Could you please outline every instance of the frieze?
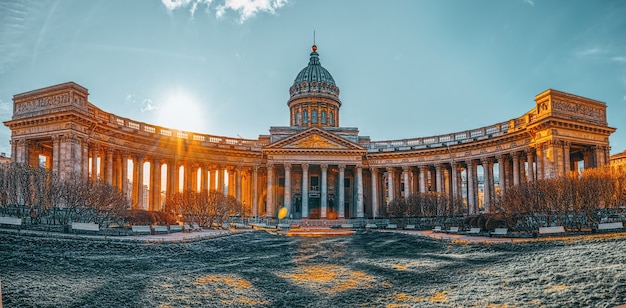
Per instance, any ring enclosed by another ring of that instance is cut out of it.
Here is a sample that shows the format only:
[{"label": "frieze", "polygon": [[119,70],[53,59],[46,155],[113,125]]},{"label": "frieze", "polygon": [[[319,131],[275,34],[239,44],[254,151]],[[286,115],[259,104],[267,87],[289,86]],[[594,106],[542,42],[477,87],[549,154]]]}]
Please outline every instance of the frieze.
[{"label": "frieze", "polygon": [[576,103],[564,101],[555,100],[552,102],[553,110],[559,110],[579,115],[583,115],[597,120],[604,120],[604,113],[602,109]]},{"label": "frieze", "polygon": [[74,96],[72,100],[70,93],[64,93],[50,96],[36,98],[29,101],[23,102],[15,102],[14,111],[14,115],[18,115],[32,112],[39,111],[62,106],[73,105],[83,108],[85,108],[86,103],[84,97]]}]

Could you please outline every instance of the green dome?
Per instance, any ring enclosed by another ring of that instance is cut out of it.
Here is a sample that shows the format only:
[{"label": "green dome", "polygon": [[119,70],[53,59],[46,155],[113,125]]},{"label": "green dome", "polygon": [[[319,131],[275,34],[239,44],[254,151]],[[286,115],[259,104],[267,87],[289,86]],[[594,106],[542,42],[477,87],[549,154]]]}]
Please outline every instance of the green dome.
[{"label": "green dome", "polygon": [[290,89],[290,95],[293,96],[301,94],[309,94],[322,93],[337,97],[339,93],[339,89],[336,85],[334,80],[330,73],[325,68],[321,66],[319,59],[319,55],[316,51],[317,47],[313,44],[308,65],[299,72],[294,81],[293,85]]}]

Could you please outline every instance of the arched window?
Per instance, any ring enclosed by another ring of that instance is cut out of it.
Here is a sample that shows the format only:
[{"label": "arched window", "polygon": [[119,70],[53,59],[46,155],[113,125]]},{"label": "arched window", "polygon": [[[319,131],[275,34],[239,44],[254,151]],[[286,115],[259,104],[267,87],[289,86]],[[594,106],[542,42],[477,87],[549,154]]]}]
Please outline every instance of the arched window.
[{"label": "arched window", "polygon": [[304,124],[308,123],[308,110],[304,110],[303,113],[303,122]]},{"label": "arched window", "polygon": [[318,123],[318,116],[317,118],[318,114],[316,109],[312,110],[312,116],[311,123],[316,124]]},{"label": "arched window", "polygon": [[326,119],[327,114],[325,110],[323,110],[321,114],[322,118],[321,117],[321,122],[322,124],[326,124],[327,122],[327,117]]},{"label": "arched window", "polygon": [[300,112],[296,112],[295,117],[295,125],[299,125],[300,123]]},{"label": "arched window", "polygon": [[330,113],[330,125],[332,126],[336,125],[334,123],[334,115],[332,111]]}]

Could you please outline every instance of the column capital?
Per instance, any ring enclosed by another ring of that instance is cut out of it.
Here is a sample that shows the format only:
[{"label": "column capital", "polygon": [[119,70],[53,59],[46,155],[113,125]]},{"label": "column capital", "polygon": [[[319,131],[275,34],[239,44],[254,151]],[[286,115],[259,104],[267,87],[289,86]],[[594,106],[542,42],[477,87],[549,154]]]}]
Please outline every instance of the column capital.
[{"label": "column capital", "polygon": [[360,169],[364,168],[363,167],[363,165],[361,164],[356,164],[355,168]]},{"label": "column capital", "polygon": [[308,170],[310,165],[307,163],[302,163],[301,166],[303,170]]},{"label": "column capital", "polygon": [[346,165],[344,164],[340,164],[339,163],[338,168],[341,170],[346,168]]},{"label": "column capital", "polygon": [[396,168],[392,166],[390,167],[386,167],[386,171],[389,172],[393,172],[395,169]]},{"label": "column capital", "polygon": [[376,173],[376,175],[379,171],[377,167],[371,167],[369,168],[371,173]]},{"label": "column capital", "polygon": [[321,164],[320,166],[322,170],[327,170],[328,166],[328,164]]},{"label": "column capital", "polygon": [[570,148],[571,144],[571,142],[569,141],[563,141],[562,144],[564,148]]},{"label": "column capital", "polygon": [[493,162],[493,158],[491,157],[484,157],[480,159],[481,163],[484,164],[491,164]]},{"label": "column capital", "polygon": [[286,171],[289,170],[291,170],[292,166],[292,164],[290,163],[284,163],[284,167]]},{"label": "column capital", "polygon": [[402,167],[403,172],[408,172],[410,171],[412,167],[410,166],[405,166],[407,165],[403,166]]}]

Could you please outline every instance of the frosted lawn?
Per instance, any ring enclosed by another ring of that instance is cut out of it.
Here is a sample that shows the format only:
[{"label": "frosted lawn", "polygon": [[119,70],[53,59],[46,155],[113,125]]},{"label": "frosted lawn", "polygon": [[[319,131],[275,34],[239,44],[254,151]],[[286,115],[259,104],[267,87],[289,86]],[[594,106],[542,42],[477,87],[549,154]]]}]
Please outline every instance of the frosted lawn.
[{"label": "frosted lawn", "polygon": [[626,239],[601,239],[510,244],[471,244],[442,242],[394,233],[364,233],[349,237],[331,238],[303,238],[279,237],[260,232],[182,243],[143,244],[80,239],[46,238],[0,234],[0,272],[4,307],[181,307],[192,306],[215,307],[348,307],[446,307],[451,306],[504,307],[612,307],[626,302]]}]

